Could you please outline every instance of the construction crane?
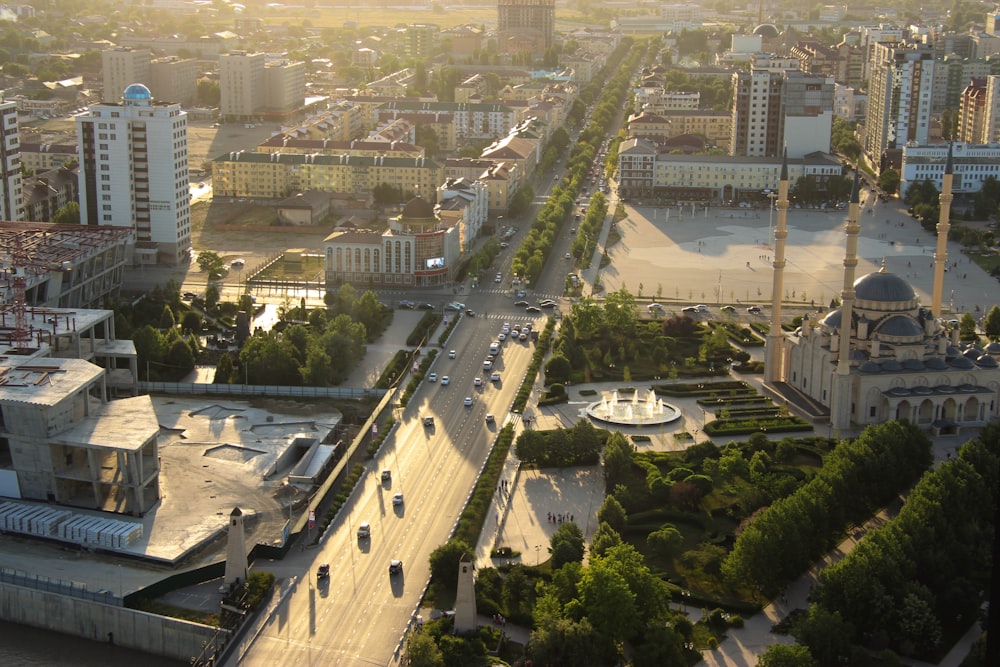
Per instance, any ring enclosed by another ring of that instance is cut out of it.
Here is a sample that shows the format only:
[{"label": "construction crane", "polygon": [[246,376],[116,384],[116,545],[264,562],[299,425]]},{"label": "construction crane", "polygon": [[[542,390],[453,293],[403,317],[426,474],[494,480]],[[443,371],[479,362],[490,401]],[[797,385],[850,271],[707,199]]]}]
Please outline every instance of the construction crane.
[{"label": "construction crane", "polygon": [[[27,294],[30,278],[58,272],[68,274],[77,262],[105,248],[116,239],[131,234],[130,228],[112,227],[90,227],[79,225],[39,223],[0,222],[0,340],[5,339],[19,351],[28,349],[31,345],[33,332],[28,320],[29,307]],[[3,299],[4,282],[9,290],[9,298]],[[12,327],[9,323],[9,315],[13,315]]]}]

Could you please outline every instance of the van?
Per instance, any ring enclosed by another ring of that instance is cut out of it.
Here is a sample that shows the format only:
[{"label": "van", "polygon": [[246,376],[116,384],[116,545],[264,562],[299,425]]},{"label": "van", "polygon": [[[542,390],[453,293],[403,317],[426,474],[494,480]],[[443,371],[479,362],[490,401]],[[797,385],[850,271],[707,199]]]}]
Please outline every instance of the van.
[{"label": "van", "polygon": [[489,349],[491,355],[498,355],[500,351],[500,346],[498,342],[492,342]]}]

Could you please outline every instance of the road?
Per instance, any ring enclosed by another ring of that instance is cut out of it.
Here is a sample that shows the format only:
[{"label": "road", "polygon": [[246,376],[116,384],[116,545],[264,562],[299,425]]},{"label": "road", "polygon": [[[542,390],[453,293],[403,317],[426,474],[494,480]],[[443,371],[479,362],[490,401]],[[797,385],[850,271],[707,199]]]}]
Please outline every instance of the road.
[{"label": "road", "polygon": [[[492,383],[482,367],[489,345],[499,331],[502,319],[525,322],[524,313],[510,306],[510,298],[485,293],[482,302],[506,303],[508,307],[491,312],[489,317],[464,317],[452,339],[457,359],[450,359],[444,349],[430,370],[451,379],[447,386],[426,380],[399,414],[400,420],[393,437],[387,441],[335,523],[324,537],[299,585],[277,611],[242,665],[390,664],[397,655],[401,630],[410,623],[430,576],[428,557],[431,551],[447,541],[514,398],[534,350],[532,342],[506,342],[494,368],[502,374],[500,383]],[[318,587],[315,573],[320,563],[330,563],[331,576]],[[400,559],[405,567],[401,575],[390,575],[387,570],[391,559]],[[357,526],[365,520],[371,524],[371,538],[356,538]],[[393,507],[393,494],[404,493],[404,504]],[[392,471],[392,482],[381,482],[383,468]],[[424,416],[434,416],[435,426],[426,427],[421,423]],[[497,424],[487,425],[485,414],[495,413]],[[463,405],[466,395],[474,399],[471,408]],[[483,378],[483,387],[474,387],[476,376]]]}]

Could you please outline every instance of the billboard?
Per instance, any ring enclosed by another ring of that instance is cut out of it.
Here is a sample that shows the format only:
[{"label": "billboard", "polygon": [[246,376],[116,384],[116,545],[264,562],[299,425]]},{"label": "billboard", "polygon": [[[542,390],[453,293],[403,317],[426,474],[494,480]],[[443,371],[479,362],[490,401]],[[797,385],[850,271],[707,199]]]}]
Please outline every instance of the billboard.
[{"label": "billboard", "polygon": [[440,269],[445,267],[445,257],[439,257],[437,258],[431,258],[425,260],[425,268],[429,270],[436,269]]}]

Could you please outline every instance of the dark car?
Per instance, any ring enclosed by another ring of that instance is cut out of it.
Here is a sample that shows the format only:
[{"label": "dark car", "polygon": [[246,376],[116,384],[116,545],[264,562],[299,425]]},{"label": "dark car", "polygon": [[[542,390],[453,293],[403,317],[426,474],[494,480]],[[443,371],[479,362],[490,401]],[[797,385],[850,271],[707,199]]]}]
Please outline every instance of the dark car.
[{"label": "dark car", "polygon": [[434,304],[428,303],[421,303],[419,306],[420,309],[427,310],[434,310],[435,308]]},{"label": "dark car", "polygon": [[434,426],[434,417],[432,416],[425,416],[423,419],[423,425],[426,427],[430,427]]},{"label": "dark car", "polygon": [[402,561],[393,559],[395,560],[391,560],[389,567],[389,575],[400,574],[403,570],[403,566]]},{"label": "dark car", "polygon": [[746,309],[748,313],[755,314],[760,314],[762,311],[760,307],[756,306],[751,306]]},{"label": "dark car", "polygon": [[317,579],[325,579],[329,578],[330,574],[330,566],[328,563],[324,563],[319,566],[317,573]]},{"label": "dark car", "polygon": [[404,309],[414,309],[415,307],[414,302],[407,300],[401,300],[399,303],[399,308]]}]

